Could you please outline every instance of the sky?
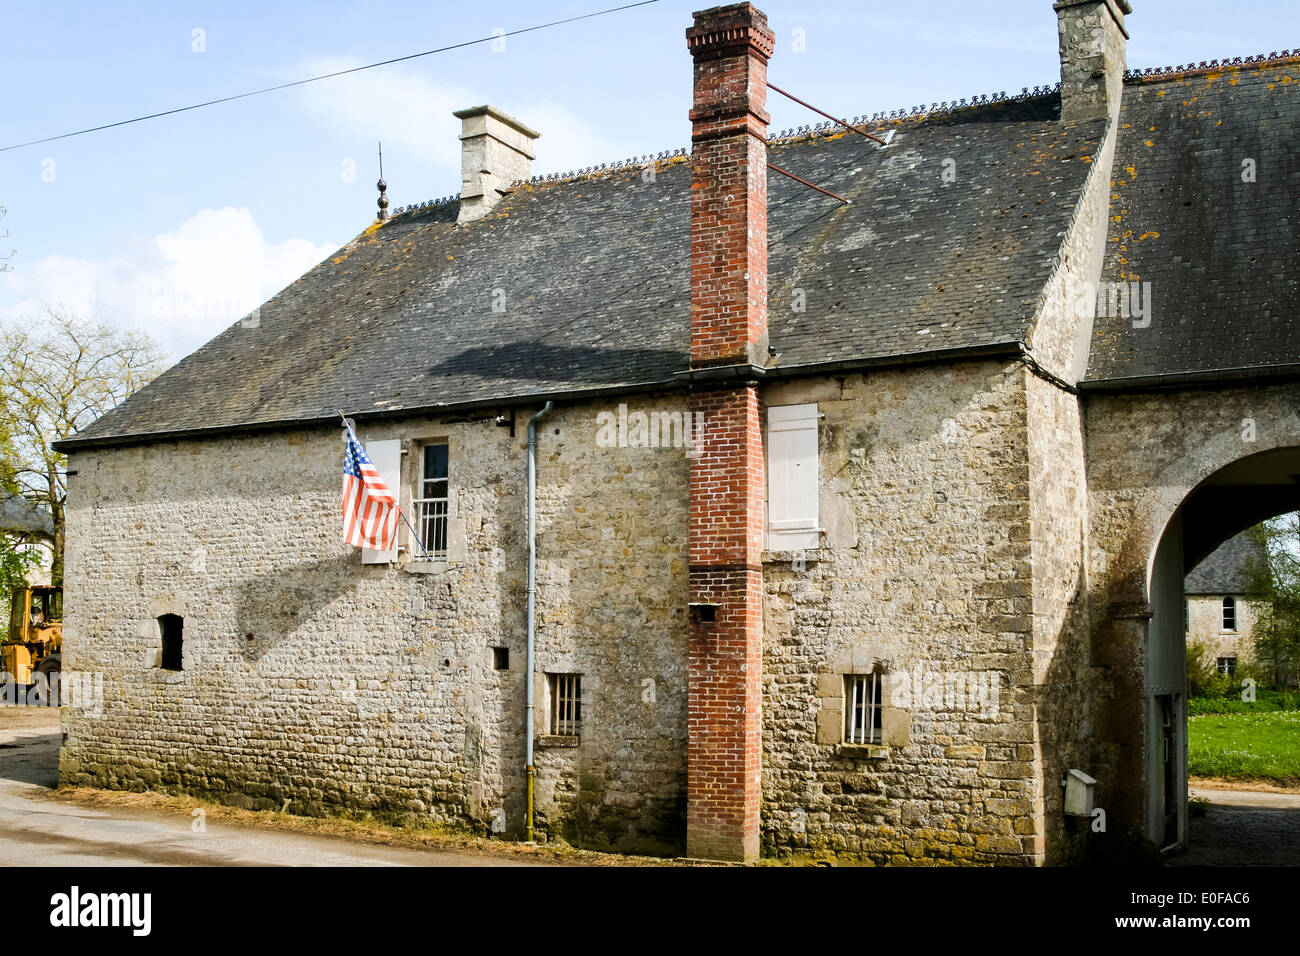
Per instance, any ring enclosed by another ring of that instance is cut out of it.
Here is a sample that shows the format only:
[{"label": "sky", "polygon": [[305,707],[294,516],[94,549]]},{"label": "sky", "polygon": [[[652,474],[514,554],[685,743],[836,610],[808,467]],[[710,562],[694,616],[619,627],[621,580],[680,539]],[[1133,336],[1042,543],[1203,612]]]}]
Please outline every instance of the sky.
[{"label": "sky", "polygon": [[[541,132],[534,173],[560,172],[689,145],[691,63],[683,38],[693,10],[712,3],[659,0],[651,5],[225,104],[0,153],[1,256],[16,249],[0,279],[0,321],[34,321],[51,305],[150,333],[178,358],[189,353],[363,230],[374,219],[380,139],[391,208],[454,194],[460,189],[457,109],[489,102]],[[6,65],[1,147],[617,6],[626,0],[357,2],[74,2],[6,0],[0,10]],[[760,2],[777,37],[769,80],[834,114],[858,115],[1059,81],[1056,20],[1050,0],[804,0]],[[1162,66],[1300,47],[1300,0],[1133,0],[1128,57],[1130,67]],[[818,122],[821,118],[774,94],[769,99],[773,130]]]}]

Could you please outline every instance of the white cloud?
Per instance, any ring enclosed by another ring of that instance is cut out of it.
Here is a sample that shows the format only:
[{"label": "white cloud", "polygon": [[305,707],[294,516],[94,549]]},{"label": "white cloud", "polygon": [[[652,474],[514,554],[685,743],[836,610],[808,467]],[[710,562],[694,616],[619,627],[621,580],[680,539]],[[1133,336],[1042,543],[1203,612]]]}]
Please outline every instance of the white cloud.
[{"label": "white cloud", "polygon": [[51,254],[32,267],[3,275],[5,286],[15,304],[0,310],[0,317],[11,319],[39,318],[47,306],[65,306],[114,324],[145,329],[179,357],[185,355],[252,310],[329,254],[336,246],[294,238],[275,245],[267,241],[247,208],[203,209],[174,229],[148,239],[122,238],[117,252],[100,262]]},{"label": "white cloud", "polygon": [[[592,125],[547,99],[497,101],[483,92],[456,85],[434,83],[410,69],[387,67],[308,85],[300,90],[305,107],[314,115],[339,132],[367,145],[378,140],[407,149],[430,167],[424,188],[413,190],[418,196],[459,192],[460,122],[451,115],[456,110],[489,102],[542,134],[536,144],[535,173],[563,171],[627,158],[633,151],[602,134]],[[333,58],[304,61],[300,75],[321,75],[361,65],[359,60]]]}]

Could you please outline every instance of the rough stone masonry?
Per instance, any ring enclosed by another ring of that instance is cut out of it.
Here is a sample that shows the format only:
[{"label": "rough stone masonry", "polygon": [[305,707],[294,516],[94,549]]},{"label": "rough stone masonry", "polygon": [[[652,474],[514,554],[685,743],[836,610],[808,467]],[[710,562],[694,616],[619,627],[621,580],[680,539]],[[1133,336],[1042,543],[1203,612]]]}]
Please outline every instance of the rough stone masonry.
[{"label": "rough stone masonry", "polygon": [[[831,125],[769,137],[764,95],[773,34],[749,3],[698,12],[687,36],[695,74],[692,149],[560,177],[527,178],[533,130],[489,106],[464,111],[465,196],[395,211],[262,306],[256,325],[236,324],[62,447],[70,457],[64,669],[104,674],[102,710],[64,709],[63,783],[198,794],[238,805],[442,823],[517,838],[524,822],[525,421],[550,399],[538,438],[537,805],[542,836],[594,847],[750,861],[758,854],[886,864],[1051,864],[1185,843],[1182,566],[1261,518],[1294,508],[1300,461],[1300,338],[1294,335],[1300,253],[1287,218],[1300,184],[1291,135],[1300,112],[1296,56],[1125,75],[1125,0],[1060,0],[1061,88],[856,120],[894,134],[885,148]],[[348,412],[411,515],[445,514],[444,548],[429,561],[405,532],[394,556],[364,555],[339,543],[339,407]],[[1078,291],[1137,279],[1152,285],[1154,305],[1143,319],[1084,306]],[[1072,769],[1095,777],[1094,816],[1066,815],[1061,782]],[[165,615],[183,619],[182,668],[162,667]],[[846,205],[766,170],[768,159],[851,200]],[[445,452],[446,497],[430,505],[428,479]],[[1247,155],[1261,182],[1239,176]]]}]

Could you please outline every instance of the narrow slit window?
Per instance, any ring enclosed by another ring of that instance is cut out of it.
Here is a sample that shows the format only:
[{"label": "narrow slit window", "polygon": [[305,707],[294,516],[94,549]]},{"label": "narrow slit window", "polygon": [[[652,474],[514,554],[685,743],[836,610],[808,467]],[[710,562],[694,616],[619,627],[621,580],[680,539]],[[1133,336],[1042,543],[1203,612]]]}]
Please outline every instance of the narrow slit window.
[{"label": "narrow slit window", "polygon": [[[449,447],[446,442],[424,445],[422,452],[421,471],[415,498],[413,502],[420,537],[430,558],[436,561],[445,561],[447,557],[448,493],[448,475]],[[416,545],[411,548],[412,560],[426,560],[424,553]]]},{"label": "narrow slit window", "polygon": [[164,614],[157,619],[160,631],[162,650],[160,667],[165,670],[178,671],[183,670],[183,617],[173,614]]},{"label": "narrow slit window", "polygon": [[882,681],[879,672],[862,675],[846,675],[844,710],[845,715],[844,742],[851,744],[879,744],[883,743],[882,724]]},{"label": "narrow slit window", "polygon": [[548,675],[550,683],[550,734],[558,736],[579,736],[582,716],[581,709],[581,674],[552,674]]}]

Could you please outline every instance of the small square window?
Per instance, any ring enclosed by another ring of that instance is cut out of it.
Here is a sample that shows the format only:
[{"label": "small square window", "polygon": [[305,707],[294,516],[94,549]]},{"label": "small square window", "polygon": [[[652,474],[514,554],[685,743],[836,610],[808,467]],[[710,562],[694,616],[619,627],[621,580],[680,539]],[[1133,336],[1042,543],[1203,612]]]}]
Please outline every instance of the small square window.
[{"label": "small square window", "polygon": [[844,681],[844,742],[850,744],[883,744],[882,723],[882,675],[876,672],[869,674],[846,675]]},{"label": "small square window", "polygon": [[1238,658],[1236,657],[1219,657],[1217,660],[1217,669],[1220,674],[1228,676],[1235,676]]},{"label": "small square window", "polygon": [[579,736],[582,716],[581,709],[581,674],[547,674],[550,696],[549,733],[555,736]]}]

